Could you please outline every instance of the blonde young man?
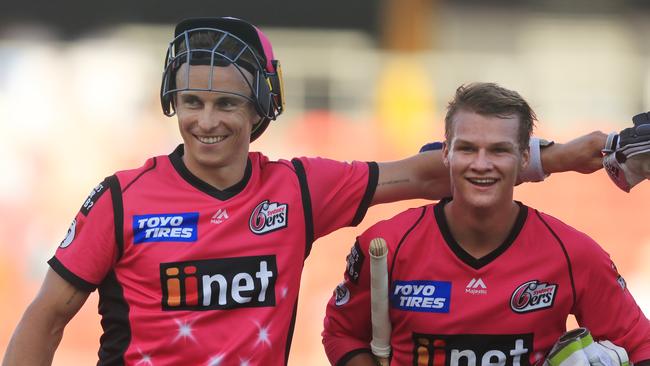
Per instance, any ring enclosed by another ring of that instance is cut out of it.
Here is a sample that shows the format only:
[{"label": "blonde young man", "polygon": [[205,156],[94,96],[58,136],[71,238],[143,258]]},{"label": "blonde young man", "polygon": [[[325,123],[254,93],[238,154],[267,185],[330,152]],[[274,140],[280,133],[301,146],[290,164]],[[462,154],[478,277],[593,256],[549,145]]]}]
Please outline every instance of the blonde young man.
[{"label": "blonde young man", "polygon": [[373,238],[384,238],[388,247],[387,262],[392,355],[391,365],[440,366],[533,365],[542,360],[565,330],[567,317],[573,313],[579,323],[589,329],[595,339],[608,340],[626,349],[635,365],[650,365],[650,324],[635,302],[607,253],[589,237],[555,218],[513,200],[513,191],[518,174],[529,164],[529,140],[536,116],[528,104],[518,93],[490,83],[477,83],[459,87],[449,107],[445,122],[446,142],[443,151],[443,159],[451,179],[452,195],[438,203],[408,210],[388,220],[378,223],[359,236],[348,258],[345,280],[337,289],[327,308],[323,341],[330,363],[340,366],[376,365],[370,350],[372,331],[368,247]]}]

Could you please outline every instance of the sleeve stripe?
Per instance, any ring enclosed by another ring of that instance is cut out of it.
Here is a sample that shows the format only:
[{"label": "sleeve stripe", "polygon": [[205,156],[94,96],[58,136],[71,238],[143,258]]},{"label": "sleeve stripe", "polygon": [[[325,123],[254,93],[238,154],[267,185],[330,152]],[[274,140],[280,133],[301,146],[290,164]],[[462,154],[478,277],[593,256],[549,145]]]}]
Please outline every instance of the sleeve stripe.
[{"label": "sleeve stripe", "polygon": [[114,220],[115,240],[118,250],[117,261],[123,256],[124,247],[123,228],[124,222],[122,192],[118,178],[114,175],[107,178],[111,193]]},{"label": "sleeve stripe", "polygon": [[378,181],[378,164],[375,162],[368,162],[368,166],[369,170],[368,175],[368,184],[366,190],[359,206],[352,222],[350,226],[356,226],[362,221],[365,216],[374,196],[377,187]]},{"label": "sleeve stripe", "polygon": [[366,348],[361,348],[363,349],[356,349],[349,352],[344,355],[336,364],[336,366],[342,366],[346,365],[349,360],[355,356],[361,354],[366,353],[372,355],[372,353],[370,349]]},{"label": "sleeve stripe", "polygon": [[64,279],[78,289],[85,292],[93,292],[97,287],[97,285],[91,283],[79,277],[67,269],[56,257],[53,257],[47,262],[54,271]]},{"label": "sleeve stripe", "polygon": [[536,215],[549,231],[556,239],[564,254],[567,264],[569,276],[571,284],[573,299],[572,309],[575,308],[576,302],[577,300],[576,295],[576,291],[570,258],[568,254],[564,244],[557,234],[552,230],[550,226],[542,217],[539,211],[535,210]]},{"label": "sleeve stripe", "polygon": [[306,174],[303,164],[299,159],[292,159],[292,163],[294,167],[300,186],[305,222],[305,236],[306,245],[304,258],[307,258],[310,253],[314,239],[314,228],[312,206]]}]

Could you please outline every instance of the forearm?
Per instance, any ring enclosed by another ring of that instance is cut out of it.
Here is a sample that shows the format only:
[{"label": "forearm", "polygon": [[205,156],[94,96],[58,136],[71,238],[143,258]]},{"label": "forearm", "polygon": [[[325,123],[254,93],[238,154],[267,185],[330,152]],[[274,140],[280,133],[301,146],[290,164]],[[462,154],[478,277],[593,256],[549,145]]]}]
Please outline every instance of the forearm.
[{"label": "forearm", "polygon": [[51,365],[54,354],[62,338],[65,322],[49,320],[44,316],[42,311],[38,311],[32,304],[25,312],[12,337],[7,348],[2,366],[32,366]]},{"label": "forearm", "polygon": [[602,168],[602,155],[601,151],[604,147],[607,136],[603,133],[599,131],[595,131],[563,143],[556,143],[541,150],[541,159],[544,172],[548,174],[560,172],[573,171],[585,174],[589,174]]},{"label": "forearm", "polygon": [[448,169],[444,166],[441,149],[432,151],[427,151],[399,161],[379,163],[379,176],[377,188],[372,204],[384,203],[410,199],[440,199],[450,195],[450,181]]}]

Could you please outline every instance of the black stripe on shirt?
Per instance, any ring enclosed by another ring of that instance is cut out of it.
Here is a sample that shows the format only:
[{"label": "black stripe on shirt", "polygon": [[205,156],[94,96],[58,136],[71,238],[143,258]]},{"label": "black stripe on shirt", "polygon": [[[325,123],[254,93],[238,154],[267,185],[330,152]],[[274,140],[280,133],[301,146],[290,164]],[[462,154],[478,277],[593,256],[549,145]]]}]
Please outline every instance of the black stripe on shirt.
[{"label": "black stripe on shirt", "polygon": [[576,306],[576,292],[571,262],[568,253],[564,244],[560,238],[550,226],[542,217],[539,211],[535,210],[536,215],[549,231],[555,238],[562,250],[566,261],[570,279],[572,291],[573,298],[572,309]]},{"label": "black stripe on shirt", "polygon": [[312,205],[305,169],[303,163],[298,159],[292,159],[292,163],[294,167],[299,182],[301,193],[304,217],[305,221],[305,239],[306,245],[304,258],[307,258],[310,253],[314,239],[314,229]]},{"label": "black stripe on shirt", "polygon": [[90,292],[94,291],[97,287],[97,285],[91,283],[79,277],[69,270],[54,256],[47,262],[54,271],[65,280],[71,284],[76,288],[82,291],[86,292]]},{"label": "black stripe on shirt", "polygon": [[106,179],[111,191],[112,204],[113,208],[114,227],[115,233],[115,241],[118,251],[117,260],[121,259],[124,249],[124,237],[123,233],[124,223],[123,203],[121,187],[118,178],[114,175]]},{"label": "black stripe on shirt", "polygon": [[119,282],[113,270],[111,270],[99,287],[99,300],[98,311],[101,316],[101,324],[103,331],[100,341],[100,348],[98,352],[99,360],[97,366],[106,366],[125,365],[125,361],[124,357],[131,341],[131,330],[129,320],[129,306],[125,299],[122,286]]},{"label": "black stripe on shirt", "polygon": [[356,349],[349,352],[344,355],[336,364],[336,366],[345,366],[350,359],[357,355],[366,353],[372,355],[372,353],[371,349],[367,348],[363,348],[359,349]]},{"label": "black stripe on shirt", "polygon": [[379,170],[377,162],[368,162],[368,183],[364,195],[353,219],[350,226],[356,226],[362,221],[365,216],[374,196],[378,183],[378,178]]},{"label": "black stripe on shirt", "polygon": [[297,315],[298,303],[298,298],[296,298],[296,302],[295,302],[292,314],[292,316],[286,340],[285,349],[285,366],[288,365],[289,356],[295,325]]},{"label": "black stripe on shirt", "polygon": [[420,216],[418,218],[414,223],[404,234],[400,240],[395,250],[392,260],[391,267],[389,273],[389,284],[392,283],[392,276],[394,268],[399,251],[402,245],[405,241],[407,237],[415,228],[422,220],[426,212],[428,206],[424,206],[420,208],[421,212]]}]

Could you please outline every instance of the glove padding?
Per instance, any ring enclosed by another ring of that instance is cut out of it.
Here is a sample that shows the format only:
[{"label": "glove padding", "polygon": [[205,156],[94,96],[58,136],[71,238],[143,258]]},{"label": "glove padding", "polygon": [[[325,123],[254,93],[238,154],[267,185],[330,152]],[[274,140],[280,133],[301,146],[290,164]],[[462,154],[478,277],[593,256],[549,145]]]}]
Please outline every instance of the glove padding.
[{"label": "glove padding", "polygon": [[628,193],[633,187],[645,179],[650,179],[650,113],[643,113],[633,117],[634,126],[623,130],[618,134],[612,133],[608,136],[605,147],[602,151],[605,155],[603,162],[604,167],[610,177],[618,187]]},{"label": "glove padding", "polygon": [[626,351],[622,348],[615,345],[609,341],[594,342],[589,330],[585,328],[579,328],[563,334],[553,347],[542,366],[630,366],[629,359]]}]

